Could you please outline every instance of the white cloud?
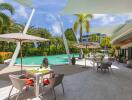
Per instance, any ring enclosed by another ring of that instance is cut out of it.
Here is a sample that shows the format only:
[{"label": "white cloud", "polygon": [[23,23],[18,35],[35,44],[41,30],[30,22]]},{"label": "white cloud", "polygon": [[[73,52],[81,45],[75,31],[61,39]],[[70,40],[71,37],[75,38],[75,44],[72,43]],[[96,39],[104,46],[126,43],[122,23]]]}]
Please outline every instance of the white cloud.
[{"label": "white cloud", "polygon": [[4,0],[0,0],[0,3],[4,3],[5,1]]},{"label": "white cloud", "polygon": [[60,24],[56,16],[52,14],[47,13],[46,16],[45,20],[49,22],[51,25],[51,29],[50,29],[53,35],[61,35],[62,31],[61,33],[61,29]]},{"label": "white cloud", "polygon": [[132,14],[127,14],[128,19],[132,19]]},{"label": "white cloud", "polygon": [[56,21],[56,17],[52,14],[47,13],[46,16],[46,21],[47,21],[51,22]]},{"label": "white cloud", "polygon": [[93,15],[95,20],[96,19],[97,19],[107,16],[107,14],[95,14]]},{"label": "white cloud", "polygon": [[108,25],[116,21],[116,16],[111,15],[107,14],[94,14],[94,18],[95,20],[99,20],[100,21],[102,25]]},{"label": "white cloud", "polygon": [[101,21],[103,25],[106,25],[111,23],[115,21],[115,17],[110,16],[106,16],[102,18],[101,17]]},{"label": "white cloud", "polygon": [[28,18],[28,15],[25,8],[24,7],[20,5],[18,9],[16,9],[16,12],[21,16],[25,18]]},{"label": "white cloud", "polygon": [[56,21],[54,24],[53,22],[52,29],[53,34],[58,34],[58,35],[62,33],[61,30],[59,22]]}]

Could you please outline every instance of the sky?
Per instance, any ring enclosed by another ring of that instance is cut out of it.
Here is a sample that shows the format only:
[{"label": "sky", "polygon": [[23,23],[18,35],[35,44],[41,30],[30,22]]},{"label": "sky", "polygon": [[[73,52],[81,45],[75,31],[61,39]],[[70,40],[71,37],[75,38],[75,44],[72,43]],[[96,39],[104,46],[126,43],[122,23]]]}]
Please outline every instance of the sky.
[{"label": "sky", "polygon": [[[49,30],[52,34],[53,35],[61,35],[62,33],[60,27],[60,25],[58,17],[60,13],[64,8],[66,5],[68,1],[69,0],[33,0],[33,6],[35,9],[35,13],[32,19],[31,24],[32,26],[37,27],[43,27]],[[111,15],[113,14],[94,14],[93,20],[92,18],[90,21],[90,25],[92,28],[97,27],[109,26],[113,25],[117,25],[125,23],[128,20],[132,19],[132,14],[121,15],[119,14]],[[27,21],[31,13],[32,9],[19,4],[14,0],[0,0],[0,3],[4,2],[9,3],[15,8],[15,14],[11,16],[10,14],[9,16],[18,23],[20,23],[25,24]],[[63,27],[64,31],[68,28],[72,28],[74,23],[76,19],[76,16],[72,15],[65,15],[61,16],[61,22],[63,23]]]}]

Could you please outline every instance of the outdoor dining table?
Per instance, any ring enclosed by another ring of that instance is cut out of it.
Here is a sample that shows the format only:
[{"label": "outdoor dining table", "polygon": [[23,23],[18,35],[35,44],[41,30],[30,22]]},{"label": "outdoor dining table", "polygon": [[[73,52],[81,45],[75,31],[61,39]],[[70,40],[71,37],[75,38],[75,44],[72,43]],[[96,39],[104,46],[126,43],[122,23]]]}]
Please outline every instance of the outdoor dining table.
[{"label": "outdoor dining table", "polygon": [[39,91],[39,87],[40,77],[44,77],[43,76],[54,72],[53,71],[52,69],[45,69],[41,68],[43,69],[39,68],[35,68],[37,69],[26,70],[26,72],[30,75],[34,76],[36,80],[35,87],[35,91],[36,89],[35,94],[36,98],[39,98],[40,94]]}]

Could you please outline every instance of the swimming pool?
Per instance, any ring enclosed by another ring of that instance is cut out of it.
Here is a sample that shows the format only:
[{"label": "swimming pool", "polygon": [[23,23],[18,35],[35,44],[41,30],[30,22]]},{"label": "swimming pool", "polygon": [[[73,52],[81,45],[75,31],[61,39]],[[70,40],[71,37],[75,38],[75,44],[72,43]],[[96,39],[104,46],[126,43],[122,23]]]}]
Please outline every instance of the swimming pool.
[{"label": "swimming pool", "polygon": [[[47,56],[49,63],[49,65],[55,65],[68,64],[68,55],[66,54],[61,54],[59,55],[55,55]],[[31,65],[41,65],[43,60],[44,57],[45,59],[45,56],[34,56],[30,57],[23,57],[23,62],[22,60],[24,66],[25,64],[25,66],[28,65],[26,66]],[[71,57],[74,55],[74,57],[79,57],[79,54],[74,54],[70,54]],[[20,59],[19,57],[16,61],[16,64],[20,64]]]}]

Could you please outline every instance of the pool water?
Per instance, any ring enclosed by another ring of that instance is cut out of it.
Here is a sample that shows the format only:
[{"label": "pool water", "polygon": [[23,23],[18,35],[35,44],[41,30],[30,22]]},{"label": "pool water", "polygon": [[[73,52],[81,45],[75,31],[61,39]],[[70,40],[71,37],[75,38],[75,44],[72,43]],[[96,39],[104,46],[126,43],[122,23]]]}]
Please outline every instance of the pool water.
[{"label": "pool water", "polygon": [[[57,55],[47,56],[49,63],[49,65],[55,65],[68,64],[68,55],[66,54],[60,54],[62,55]],[[23,62],[22,60],[23,64],[24,65],[41,65],[43,60],[45,57],[46,56],[34,56],[30,57],[23,57]],[[72,58],[73,56],[74,55],[74,57],[79,57],[79,54],[71,54],[70,55]],[[16,61],[16,64],[20,64],[20,58],[19,57]]]}]

